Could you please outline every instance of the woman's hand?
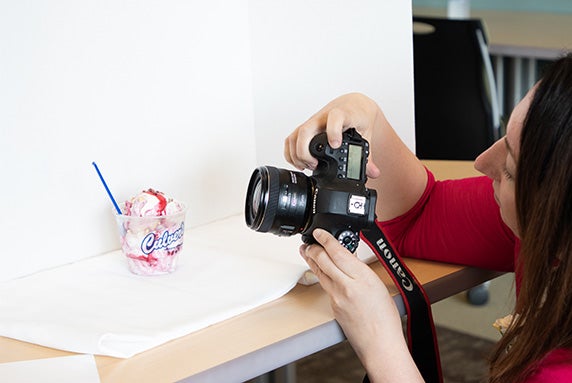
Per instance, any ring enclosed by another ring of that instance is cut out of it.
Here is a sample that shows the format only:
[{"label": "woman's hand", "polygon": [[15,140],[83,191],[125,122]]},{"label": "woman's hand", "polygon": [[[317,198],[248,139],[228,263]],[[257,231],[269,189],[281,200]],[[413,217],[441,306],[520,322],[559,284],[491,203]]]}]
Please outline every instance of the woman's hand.
[{"label": "woman's hand", "polygon": [[355,348],[365,347],[373,341],[383,340],[387,336],[386,331],[402,332],[401,321],[393,300],[384,284],[371,268],[362,262],[341,245],[330,233],[321,229],[316,229],[313,234],[319,244],[313,245],[302,245],[301,253],[320,283],[331,299],[331,303],[334,314],[349,340]]},{"label": "woman's hand", "polygon": [[[319,162],[309,153],[309,144],[312,138],[321,132],[326,131],[330,146],[337,149],[342,143],[342,132],[353,127],[367,140],[371,143],[375,124],[381,114],[381,110],[375,102],[364,95],[357,93],[352,93],[334,99],[286,138],[284,153],[286,160],[300,170],[307,169],[314,170]],[[379,171],[372,161],[368,161],[366,172],[369,178],[375,178],[379,177]]]},{"label": "woman's hand", "polygon": [[366,174],[369,179],[367,186],[377,191],[377,204],[376,208],[377,218],[382,221],[392,219],[410,210],[423,194],[427,181],[427,174],[425,168],[398,136],[378,105],[364,94],[350,93],[334,99],[308,120],[297,128],[285,139],[284,158],[299,170],[307,169],[314,170],[319,162],[309,153],[309,145],[313,137],[322,132],[326,131],[330,147],[337,148],[341,144],[343,131],[353,127],[370,143],[370,154],[366,168]]},{"label": "woman's hand", "polygon": [[410,382],[423,381],[409,353],[403,336],[401,320],[393,300],[384,284],[371,268],[363,263],[347,250],[327,231],[317,228],[312,234],[319,244],[302,245],[300,252],[329,296],[335,317],[368,372],[371,381],[406,381]]}]

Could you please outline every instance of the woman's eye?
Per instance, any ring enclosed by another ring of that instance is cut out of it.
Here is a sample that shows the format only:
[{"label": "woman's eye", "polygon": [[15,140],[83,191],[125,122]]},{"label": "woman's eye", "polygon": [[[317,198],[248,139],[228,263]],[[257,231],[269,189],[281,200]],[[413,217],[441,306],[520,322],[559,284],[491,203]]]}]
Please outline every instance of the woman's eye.
[{"label": "woman's eye", "polygon": [[504,174],[506,179],[509,180],[511,180],[513,177],[511,173],[505,168],[504,167],[503,172]]}]

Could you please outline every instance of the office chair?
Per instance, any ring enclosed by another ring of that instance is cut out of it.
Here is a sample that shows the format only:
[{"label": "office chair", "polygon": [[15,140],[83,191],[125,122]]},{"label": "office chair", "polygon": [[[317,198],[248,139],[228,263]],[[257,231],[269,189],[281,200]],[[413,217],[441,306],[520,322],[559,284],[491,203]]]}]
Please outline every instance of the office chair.
[{"label": "office chair", "polygon": [[[481,21],[477,19],[454,20],[450,19],[423,17],[413,17],[413,25],[415,112],[416,153],[419,158],[426,159],[459,160],[473,160],[500,137],[500,115],[495,81],[487,45],[486,35]],[[471,304],[480,305],[487,303],[489,298],[488,287],[490,283],[486,282],[467,291],[467,298]]]},{"label": "office chair", "polygon": [[413,21],[414,30],[413,37],[416,155],[424,159],[473,160],[500,137],[500,117],[496,87],[487,45],[486,35],[481,21],[477,19],[457,20],[414,16]]}]

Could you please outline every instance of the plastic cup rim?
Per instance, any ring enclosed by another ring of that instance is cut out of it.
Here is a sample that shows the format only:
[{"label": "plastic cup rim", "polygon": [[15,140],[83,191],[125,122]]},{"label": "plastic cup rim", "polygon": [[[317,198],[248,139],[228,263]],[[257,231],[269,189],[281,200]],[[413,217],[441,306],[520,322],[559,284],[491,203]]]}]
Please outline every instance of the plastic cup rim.
[{"label": "plastic cup rim", "polygon": [[[188,208],[186,204],[178,202],[182,208],[181,210],[173,214],[154,216],[134,216],[123,214],[119,214],[114,210],[114,214],[116,218],[126,220],[152,220],[169,218],[173,218],[177,217],[181,215],[186,215]],[[125,204],[124,202],[119,204],[119,206],[122,212],[124,211]]]}]

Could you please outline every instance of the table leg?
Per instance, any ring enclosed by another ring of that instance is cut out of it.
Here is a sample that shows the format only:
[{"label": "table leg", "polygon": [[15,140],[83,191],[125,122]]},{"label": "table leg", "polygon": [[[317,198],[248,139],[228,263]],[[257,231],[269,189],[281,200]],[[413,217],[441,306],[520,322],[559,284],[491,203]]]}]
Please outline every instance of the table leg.
[{"label": "table leg", "polygon": [[296,363],[291,363],[284,366],[260,376],[249,382],[252,383],[296,383]]}]

